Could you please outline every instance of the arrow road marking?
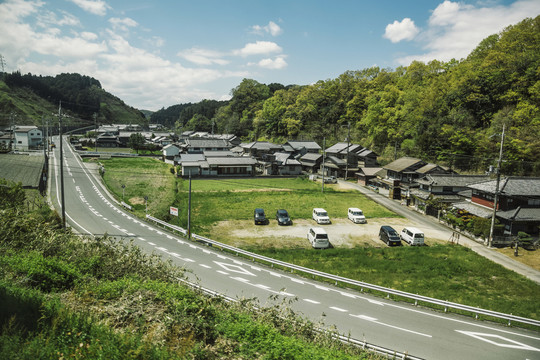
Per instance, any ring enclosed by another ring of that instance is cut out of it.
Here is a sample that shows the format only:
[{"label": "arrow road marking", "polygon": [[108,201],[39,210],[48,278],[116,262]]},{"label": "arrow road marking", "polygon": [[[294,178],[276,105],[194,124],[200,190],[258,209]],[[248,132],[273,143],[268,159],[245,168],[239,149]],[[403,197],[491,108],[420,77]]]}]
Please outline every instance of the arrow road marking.
[{"label": "arrow road marking", "polygon": [[482,333],[466,331],[456,330],[458,332],[492,344],[501,347],[523,350],[537,351],[540,352],[540,349],[521,343],[511,339],[506,338],[502,336],[494,334]]}]

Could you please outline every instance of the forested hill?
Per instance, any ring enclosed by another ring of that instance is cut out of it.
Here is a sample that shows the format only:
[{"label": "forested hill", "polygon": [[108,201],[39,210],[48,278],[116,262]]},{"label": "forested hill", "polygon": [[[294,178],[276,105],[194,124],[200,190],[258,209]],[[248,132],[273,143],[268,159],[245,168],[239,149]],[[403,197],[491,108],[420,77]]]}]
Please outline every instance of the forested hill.
[{"label": "forested hill", "polygon": [[[448,165],[463,171],[482,172],[498,157],[499,148],[502,125],[506,125],[503,172],[507,174],[540,175],[540,17],[521,22],[483,40],[467,58],[445,62],[434,60],[428,63],[416,62],[394,70],[375,68],[347,72],[334,79],[320,81],[313,85],[276,88],[245,78],[232,92],[232,99],[216,111],[212,121],[216,126],[215,131],[238,134],[246,140],[264,139],[282,142],[291,139],[313,139],[321,144],[324,137],[328,145],[345,140],[350,123],[351,140],[372,149],[384,158],[391,160],[396,156],[409,155]],[[183,119],[179,126],[197,127],[194,121]]]},{"label": "forested hill", "polygon": [[0,124],[7,125],[9,116],[14,116],[18,125],[41,123],[42,118],[58,112],[58,104],[62,102],[62,107],[71,117],[67,119],[80,119],[83,127],[85,120],[93,125],[93,117],[95,113],[99,123],[123,123],[146,124],[147,120],[142,112],[125,104],[122,100],[103,90],[99,81],[93,78],[77,74],[61,74],[54,77],[28,74],[22,75],[19,71],[12,73],[4,73],[3,82],[0,81],[0,114],[2,114]]}]

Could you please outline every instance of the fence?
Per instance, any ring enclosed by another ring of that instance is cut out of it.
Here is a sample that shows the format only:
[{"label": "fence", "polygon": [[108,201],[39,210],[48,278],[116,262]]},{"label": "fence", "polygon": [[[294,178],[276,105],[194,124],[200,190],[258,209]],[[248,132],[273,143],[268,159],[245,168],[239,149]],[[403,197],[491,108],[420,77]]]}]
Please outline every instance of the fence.
[{"label": "fence", "polygon": [[[194,234],[192,234],[192,238],[200,242],[226,250],[234,254],[243,256],[249,258],[253,261],[257,260],[264,263],[269,264],[273,267],[278,266],[287,269],[333,281],[336,286],[339,283],[349,285],[360,288],[360,291],[367,289],[384,294],[389,298],[391,295],[413,301],[416,307],[420,303],[442,308],[446,312],[450,309],[452,309],[475,315],[476,320],[481,315],[493,318],[505,320],[509,326],[514,322],[540,327],[540,321],[522,317],[460,304],[405,292],[367,283],[330,274],[296,265],[277,260],[253,253]],[[172,225],[149,215],[145,215],[147,219],[168,228],[181,233],[186,237],[187,231],[180,227]]]}]

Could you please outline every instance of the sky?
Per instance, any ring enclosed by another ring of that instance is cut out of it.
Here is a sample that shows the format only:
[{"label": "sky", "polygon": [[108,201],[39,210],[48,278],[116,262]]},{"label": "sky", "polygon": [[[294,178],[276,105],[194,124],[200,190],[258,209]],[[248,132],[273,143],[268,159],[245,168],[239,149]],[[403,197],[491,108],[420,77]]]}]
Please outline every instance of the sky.
[{"label": "sky", "polygon": [[245,78],[268,84],[273,83],[307,85],[323,80],[332,79],[347,71],[377,67],[394,69],[399,66],[407,66],[414,60],[426,62],[436,59],[442,61],[465,58],[484,38],[528,17],[533,18],[540,14],[540,0],[415,0],[411,1],[395,0],[128,0],[0,0],[0,54],[4,71],[54,76],[61,73],[79,73],[99,80],[103,88],[135,108],[154,111],[174,105],[208,99],[225,100],[231,98],[231,91]]}]

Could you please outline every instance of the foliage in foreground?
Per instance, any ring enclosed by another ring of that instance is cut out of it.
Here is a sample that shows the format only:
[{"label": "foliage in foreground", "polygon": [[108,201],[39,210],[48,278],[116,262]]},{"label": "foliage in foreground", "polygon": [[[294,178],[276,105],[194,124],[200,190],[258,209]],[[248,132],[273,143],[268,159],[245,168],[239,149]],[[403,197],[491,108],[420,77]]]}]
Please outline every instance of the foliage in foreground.
[{"label": "foliage in foreground", "polygon": [[[84,239],[62,232],[54,215],[42,216],[47,211],[23,213],[13,203],[3,202],[0,211],[0,297],[0,358],[19,359],[53,359],[80,358],[103,359],[131,358],[136,359],[207,359],[248,358],[283,359],[335,359],[372,358],[371,355],[349,348],[314,330],[314,324],[304,321],[285,307],[278,306],[254,312],[250,299],[230,305],[217,298],[208,298],[178,283],[183,272],[156,256],[145,254],[129,243],[110,238]],[[21,198],[22,189],[14,187],[13,198]]]},{"label": "foliage in foreground", "polygon": [[341,249],[337,248],[320,251],[301,249],[247,249],[272,258],[356,280],[435,298],[536,319],[540,319],[537,303],[540,286],[532,281],[510,270],[475,253],[466,247],[451,245],[436,245],[420,247],[364,248]]}]

